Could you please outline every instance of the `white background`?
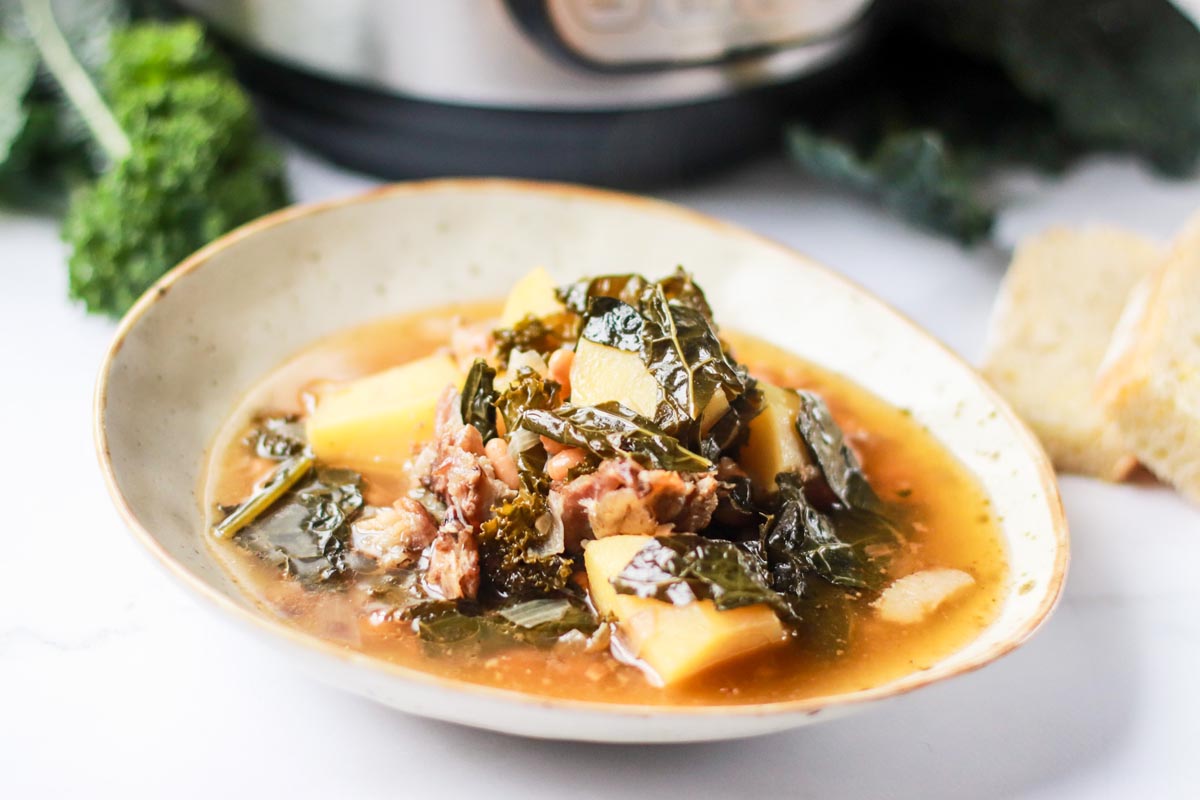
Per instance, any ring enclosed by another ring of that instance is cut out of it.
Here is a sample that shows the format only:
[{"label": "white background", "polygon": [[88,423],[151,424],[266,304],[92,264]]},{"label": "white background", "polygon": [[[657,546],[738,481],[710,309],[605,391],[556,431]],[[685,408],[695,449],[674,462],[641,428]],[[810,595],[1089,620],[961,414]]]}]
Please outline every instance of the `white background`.
[{"label": "white background", "polygon": [[[62,249],[50,220],[0,214],[0,567],[0,797],[461,797],[579,798],[670,797],[1123,798],[1200,797],[1200,588],[1200,513],[1163,488],[1109,486],[1071,477],[1061,482],[1072,529],[1073,562],[1063,603],[1045,629],[1023,649],[977,673],[905,697],[861,716],[762,739],[694,746],[599,746],[522,740],[410,717],[306,680],[241,631],[210,614],[163,574],[126,534],[101,485],[90,438],[91,385],[114,325],[85,315],[67,301]],[[1164,239],[1200,204],[1200,184],[1160,182],[1126,162],[1092,161],[1052,185],[1027,179],[1008,182],[1011,206],[1000,227],[1000,247],[969,252],[906,228],[855,198],[809,183],[778,162],[767,162],[664,195],[786,242],[852,277],[903,310],[968,358],[977,361],[992,300],[1012,241],[1055,222],[1113,221]],[[349,194],[368,183],[296,155],[291,164],[301,200]]]}]

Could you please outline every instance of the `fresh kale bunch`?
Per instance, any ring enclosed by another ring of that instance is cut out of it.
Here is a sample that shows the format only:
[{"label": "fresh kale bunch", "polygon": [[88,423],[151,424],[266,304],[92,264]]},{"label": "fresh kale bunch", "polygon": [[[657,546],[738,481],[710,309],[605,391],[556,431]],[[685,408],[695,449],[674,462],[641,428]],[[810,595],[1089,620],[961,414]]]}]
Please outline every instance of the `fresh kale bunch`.
[{"label": "fresh kale bunch", "polygon": [[28,207],[68,190],[62,235],[70,248],[69,291],[91,311],[119,316],[165,271],[195,250],[234,227],[289,202],[281,159],[261,135],[255,113],[226,61],[215,52],[196,23],[130,22],[119,4],[24,0],[0,20],[0,199]]},{"label": "fresh kale bunch", "polygon": [[806,105],[786,131],[785,144],[794,162],[804,171],[877,197],[885,207],[917,224],[972,244],[990,235],[996,208],[984,189],[986,178],[1000,165],[1030,165],[1045,170],[1060,170],[1078,155],[1099,151],[1127,152],[1143,158],[1164,174],[1181,177],[1194,171],[1200,151],[1200,28],[1169,0],[892,0],[877,4],[876,33],[848,74],[841,74]]}]

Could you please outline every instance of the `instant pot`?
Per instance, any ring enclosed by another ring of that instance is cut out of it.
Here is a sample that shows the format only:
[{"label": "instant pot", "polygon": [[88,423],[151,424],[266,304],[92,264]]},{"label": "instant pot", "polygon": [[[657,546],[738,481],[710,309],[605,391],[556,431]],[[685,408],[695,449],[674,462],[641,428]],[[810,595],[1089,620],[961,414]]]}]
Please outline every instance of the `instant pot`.
[{"label": "instant pot", "polygon": [[289,137],[345,165],[391,178],[449,175],[507,175],[636,187],[680,179],[735,160],[778,141],[780,120],[827,71],[862,39],[873,0],[337,0],[176,0],[184,10],[203,18],[230,47],[242,77],[256,94],[268,123]]}]

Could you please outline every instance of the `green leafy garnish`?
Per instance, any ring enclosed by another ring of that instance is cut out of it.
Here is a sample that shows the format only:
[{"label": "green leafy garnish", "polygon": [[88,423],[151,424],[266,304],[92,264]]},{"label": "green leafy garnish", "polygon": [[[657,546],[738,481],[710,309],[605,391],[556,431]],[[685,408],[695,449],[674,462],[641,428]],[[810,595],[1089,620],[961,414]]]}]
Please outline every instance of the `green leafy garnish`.
[{"label": "green leafy garnish", "polygon": [[[209,44],[195,22],[113,24],[124,17],[124,3],[23,0],[0,15],[0,196],[22,205],[40,204],[40,185],[72,189],[62,234],[69,247],[69,292],[91,311],[114,315],[122,314],[157,278],[189,254],[221,234],[288,201],[281,159],[260,134],[255,111],[233,77],[232,68]],[[35,53],[39,77],[29,86],[28,53]]]},{"label": "green leafy garnish", "polygon": [[713,466],[709,460],[685,448],[678,440],[661,429],[655,423],[617,402],[611,401],[594,406],[577,406],[565,405],[553,411],[532,409],[523,412],[520,419],[521,426],[557,442],[582,449],[601,459],[616,458],[631,458],[643,467],[688,472],[706,471]]},{"label": "green leafy garnish", "polygon": [[646,544],[611,581],[617,592],[655,599],[681,606],[700,600],[712,600],[717,610],[727,610],[760,603],[768,604],[784,616],[792,615],[789,600],[773,589],[761,562],[737,544],[727,541],[710,539],[698,534],[681,533],[656,537]]},{"label": "green leafy garnish", "polygon": [[460,411],[464,423],[476,427],[485,443],[497,436],[495,402],[498,395],[494,387],[496,372],[484,359],[476,359],[468,373],[461,395]]},{"label": "green leafy garnish", "polygon": [[478,537],[480,553],[481,575],[485,589],[503,597],[524,598],[544,596],[563,590],[573,573],[572,560],[563,554],[564,542],[561,525],[551,512],[545,494],[524,487],[512,500],[506,501],[493,509],[494,516],[482,524]]}]

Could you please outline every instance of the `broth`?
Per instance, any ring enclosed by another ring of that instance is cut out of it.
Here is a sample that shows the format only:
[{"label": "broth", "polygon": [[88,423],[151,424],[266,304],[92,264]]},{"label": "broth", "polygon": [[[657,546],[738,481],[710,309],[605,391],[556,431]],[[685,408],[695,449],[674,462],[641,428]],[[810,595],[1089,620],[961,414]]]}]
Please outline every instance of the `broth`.
[{"label": "broth", "polygon": [[[950,567],[970,572],[976,584],[917,624],[898,625],[880,621],[866,602],[853,603],[848,644],[836,653],[818,652],[801,637],[716,667],[683,683],[659,688],[638,667],[619,661],[607,651],[592,653],[560,646],[549,650],[522,645],[480,654],[433,651],[401,623],[373,624],[362,608],[366,598],[356,591],[307,590],[232,541],[205,536],[212,553],[245,592],[270,613],[301,630],[368,655],[449,678],[547,696],[614,703],[689,705],[790,701],[869,688],[925,668],[967,644],[998,615],[1008,576],[1004,548],[986,496],[969,473],[914,419],[847,380],[756,339],[726,331],[725,336],[739,360],[757,376],[783,386],[814,389],[823,396],[861,457],[864,470],[878,494],[901,510],[907,546],[891,568],[895,577],[928,567]],[[202,494],[211,519],[217,505],[239,503],[274,464],[256,456],[242,441],[253,417],[261,411],[303,413],[302,394],[320,381],[340,381],[360,377],[428,354],[446,343],[455,318],[478,321],[496,315],[495,304],[479,304],[440,309],[364,325],[321,341],[278,367],[247,395],[219,433],[211,453]],[[364,473],[364,494],[367,504],[387,504],[406,489],[400,475]]]}]

